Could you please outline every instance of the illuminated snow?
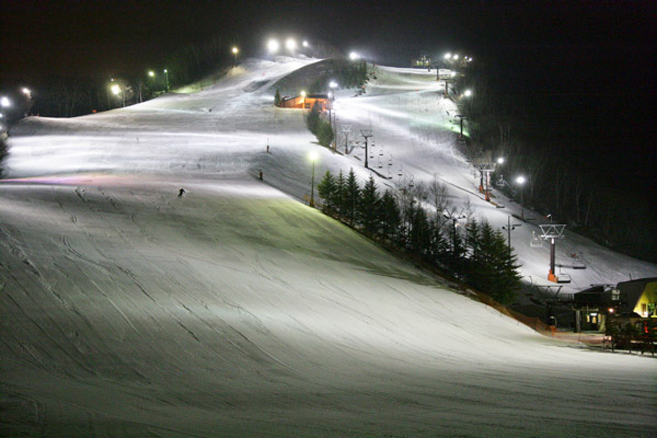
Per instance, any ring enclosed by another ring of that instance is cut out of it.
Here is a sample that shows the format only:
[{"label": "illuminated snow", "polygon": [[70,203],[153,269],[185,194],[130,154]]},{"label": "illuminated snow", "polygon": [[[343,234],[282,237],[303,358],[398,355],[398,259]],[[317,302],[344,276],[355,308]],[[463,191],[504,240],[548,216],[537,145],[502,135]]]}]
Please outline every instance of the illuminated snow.
[{"label": "illuminated snow", "polygon": [[[316,176],[353,167],[361,181],[368,177],[362,148],[345,157],[317,146],[299,111],[272,108],[275,81],[313,61],[278,58],[275,62],[248,60],[215,83],[207,82],[133,107],[67,120],[32,118],[13,129],[7,179],[0,181],[0,276],[2,296],[0,363],[0,434],[27,436],[197,436],[201,437],[328,436],[459,436],[552,437],[556,436],[649,437],[657,426],[655,392],[657,363],[649,357],[597,352],[552,340],[449,288],[446,282],[395,258],[372,243],[300,202],[310,193],[311,151],[317,151]],[[520,207],[499,196],[506,209],[496,209],[477,192],[478,179],[460,151],[450,129],[457,107],[441,97],[442,86],[429,71],[380,67],[365,97],[339,90],[338,124],[351,123],[353,140],[361,129],[374,129],[374,164],[382,147],[385,173],[390,158],[392,180],[376,179],[380,187],[439,179],[457,205],[470,204],[476,217],[486,217],[496,228],[506,224],[509,213],[520,215]],[[558,245],[557,261],[565,263],[570,252],[582,251],[589,265],[585,271],[569,271],[573,279],[569,292],[593,283],[614,283],[632,277],[657,276],[657,267],[609,251],[570,233]],[[545,282],[549,249],[528,246],[536,220],[512,232],[525,281]]]}]

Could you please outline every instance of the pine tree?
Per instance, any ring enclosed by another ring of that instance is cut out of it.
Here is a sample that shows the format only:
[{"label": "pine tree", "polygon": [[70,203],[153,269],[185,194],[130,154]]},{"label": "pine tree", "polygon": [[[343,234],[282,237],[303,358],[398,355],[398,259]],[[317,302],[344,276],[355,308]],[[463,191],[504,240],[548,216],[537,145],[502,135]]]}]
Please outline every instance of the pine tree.
[{"label": "pine tree", "polygon": [[320,112],[318,104],[317,105],[317,101],[313,106],[311,110],[306,119],[306,123],[308,128],[312,133],[316,135],[321,121],[320,118]]},{"label": "pine tree", "polygon": [[327,147],[331,145],[334,139],[334,133],[331,124],[323,120],[320,120],[317,129],[316,136],[320,145]]},{"label": "pine tree", "polygon": [[422,207],[419,206],[412,209],[410,224],[410,230],[409,242],[414,252],[421,255],[426,255],[430,252],[431,242],[431,235],[429,222],[426,213]]},{"label": "pine tree", "polygon": [[449,255],[449,245],[445,236],[442,222],[436,218],[431,223],[431,253],[435,262],[444,267]]},{"label": "pine tree", "polygon": [[392,241],[394,241],[395,234],[401,222],[401,218],[399,208],[395,199],[390,190],[387,190],[382,197],[377,210],[381,227],[381,234],[383,238]]},{"label": "pine tree", "polygon": [[346,181],[343,173],[341,169],[336,180],[336,186],[334,199],[332,200],[332,204],[336,210],[337,213],[344,217],[345,215],[345,203]]},{"label": "pine tree", "polygon": [[280,94],[279,89],[276,89],[275,97],[274,98],[274,103],[276,107],[280,106],[281,102],[281,98]]},{"label": "pine tree", "polygon": [[334,207],[334,202],[336,197],[336,193],[337,188],[335,179],[331,173],[327,170],[325,175],[322,180],[317,186],[318,190],[318,194],[323,200],[323,208],[325,212],[329,212],[333,211]]},{"label": "pine tree", "polygon": [[363,229],[366,234],[372,236],[378,234],[379,226],[379,221],[377,212],[379,207],[380,199],[374,179],[371,176],[363,188],[359,199],[357,219],[358,223]]},{"label": "pine tree", "polygon": [[464,279],[472,284],[473,286],[478,287],[481,283],[479,277],[479,273],[481,273],[482,254],[481,241],[481,230],[479,225],[476,220],[471,219],[466,226],[464,242],[466,258],[463,264],[463,271]]},{"label": "pine tree", "polygon": [[352,167],[349,173],[346,182],[343,201],[344,211],[344,215],[347,219],[350,225],[354,225],[355,222],[356,208],[360,192],[360,188]]}]

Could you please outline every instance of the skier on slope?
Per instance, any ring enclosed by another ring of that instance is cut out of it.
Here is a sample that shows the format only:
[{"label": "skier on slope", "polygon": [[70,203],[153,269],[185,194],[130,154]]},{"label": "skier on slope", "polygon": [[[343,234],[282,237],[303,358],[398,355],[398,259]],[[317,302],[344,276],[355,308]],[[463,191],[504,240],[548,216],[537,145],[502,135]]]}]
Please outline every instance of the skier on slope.
[{"label": "skier on slope", "polygon": [[185,192],[184,188],[180,188],[179,192],[178,197],[182,197],[183,195],[186,191]]}]

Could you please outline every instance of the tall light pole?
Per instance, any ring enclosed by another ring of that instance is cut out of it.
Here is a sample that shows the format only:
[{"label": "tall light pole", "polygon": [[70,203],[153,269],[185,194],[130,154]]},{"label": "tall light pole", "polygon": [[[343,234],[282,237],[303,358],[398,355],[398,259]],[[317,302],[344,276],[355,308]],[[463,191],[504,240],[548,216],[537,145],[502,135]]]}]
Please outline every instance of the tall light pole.
[{"label": "tall light pole", "polygon": [[232,52],[234,56],[234,66],[238,65],[237,64],[237,57],[239,50],[237,47],[232,47]]},{"label": "tall light pole", "polygon": [[314,197],[314,189],[315,167],[315,162],[318,158],[318,156],[317,152],[313,151],[309,154],[309,158],[312,163],[311,189],[311,194],[309,204],[310,208],[315,206]]},{"label": "tall light pole", "polygon": [[523,187],[526,181],[525,177],[523,176],[518,176],[515,181],[519,185],[520,189],[520,202],[522,210],[521,211],[521,217],[523,221],[524,219],[524,206],[523,191]]},{"label": "tall light pole", "polygon": [[459,139],[462,139],[463,137],[463,120],[468,118],[465,116],[457,113],[456,118],[457,116],[460,120],[460,130]]},{"label": "tall light pole", "polygon": [[[123,107],[125,107],[125,87],[126,86],[122,87],[117,83],[113,83],[115,84],[111,85],[110,89],[113,94],[118,97],[121,92],[122,95]],[[112,78],[112,82],[115,82],[114,78],[113,80]]]},{"label": "tall light pole", "polygon": [[332,119],[332,115],[333,103],[335,100],[335,89],[338,85],[335,81],[331,81],[329,84],[329,96],[328,94],[329,100],[329,124],[333,127]]},{"label": "tall light pole", "polygon": [[164,69],[163,71],[165,75],[165,82],[166,92],[170,91],[169,90],[169,82],[168,69]]},{"label": "tall light pole", "polygon": [[365,168],[369,168],[368,165],[368,139],[373,135],[371,129],[364,129],[360,130],[361,134],[365,139]]}]

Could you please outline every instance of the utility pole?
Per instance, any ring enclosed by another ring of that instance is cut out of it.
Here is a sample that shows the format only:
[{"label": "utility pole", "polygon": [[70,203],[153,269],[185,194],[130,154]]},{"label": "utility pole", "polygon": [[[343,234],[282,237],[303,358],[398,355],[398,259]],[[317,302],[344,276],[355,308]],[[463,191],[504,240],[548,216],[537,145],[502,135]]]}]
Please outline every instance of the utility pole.
[{"label": "utility pole", "polygon": [[502,229],[507,230],[508,236],[508,250],[509,256],[510,258],[512,253],[511,250],[511,231],[516,229],[514,228],[519,227],[523,226],[522,225],[518,223],[511,224],[511,216],[508,216],[508,220],[507,227],[503,226]]},{"label": "utility pole", "polygon": [[360,130],[361,134],[365,139],[365,168],[369,168],[368,163],[368,139],[373,135],[371,129],[364,129]]}]

